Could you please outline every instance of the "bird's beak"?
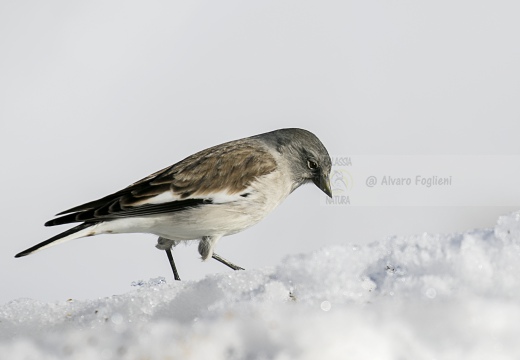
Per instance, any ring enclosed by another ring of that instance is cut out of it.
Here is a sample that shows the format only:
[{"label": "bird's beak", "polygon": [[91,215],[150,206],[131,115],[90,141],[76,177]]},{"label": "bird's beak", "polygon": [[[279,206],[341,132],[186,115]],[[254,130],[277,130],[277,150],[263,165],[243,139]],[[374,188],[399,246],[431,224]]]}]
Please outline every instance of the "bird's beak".
[{"label": "bird's beak", "polygon": [[332,199],[332,193],[331,189],[329,176],[326,174],[320,174],[322,175],[313,179],[314,184],[320,189],[328,196]]}]

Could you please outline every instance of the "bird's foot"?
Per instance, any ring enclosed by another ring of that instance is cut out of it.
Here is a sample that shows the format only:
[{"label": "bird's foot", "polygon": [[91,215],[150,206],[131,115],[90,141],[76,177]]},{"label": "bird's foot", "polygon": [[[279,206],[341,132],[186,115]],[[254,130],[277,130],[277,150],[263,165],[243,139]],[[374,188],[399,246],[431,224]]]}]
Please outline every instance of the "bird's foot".
[{"label": "bird's foot", "polygon": [[212,258],[220,262],[234,270],[245,270],[245,269],[237,265],[236,265],[229,261],[223,258],[217,254],[215,253],[213,253]]}]

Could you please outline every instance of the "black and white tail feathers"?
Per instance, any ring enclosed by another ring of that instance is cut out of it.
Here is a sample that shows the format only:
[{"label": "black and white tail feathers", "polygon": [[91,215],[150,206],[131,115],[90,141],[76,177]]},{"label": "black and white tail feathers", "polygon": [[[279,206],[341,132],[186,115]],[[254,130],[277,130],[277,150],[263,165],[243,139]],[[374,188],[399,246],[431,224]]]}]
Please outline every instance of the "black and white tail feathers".
[{"label": "black and white tail feathers", "polygon": [[98,224],[96,223],[83,223],[76,226],[44,241],[25,250],[15,255],[15,259],[16,258],[22,257],[43,249],[48,247],[53,246],[66,241],[82,237],[88,236],[94,234],[90,228]]}]

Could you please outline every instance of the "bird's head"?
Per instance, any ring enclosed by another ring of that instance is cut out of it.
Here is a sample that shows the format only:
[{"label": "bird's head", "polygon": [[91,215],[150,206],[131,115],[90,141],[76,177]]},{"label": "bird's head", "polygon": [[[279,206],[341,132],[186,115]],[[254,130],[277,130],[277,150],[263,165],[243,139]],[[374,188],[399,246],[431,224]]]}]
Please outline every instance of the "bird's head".
[{"label": "bird's head", "polygon": [[269,133],[277,149],[288,162],[296,188],[301,185],[308,182],[312,182],[329,197],[333,197],[330,184],[331,160],[327,150],[321,141],[312,133],[303,129],[291,128],[289,129],[282,129]]}]

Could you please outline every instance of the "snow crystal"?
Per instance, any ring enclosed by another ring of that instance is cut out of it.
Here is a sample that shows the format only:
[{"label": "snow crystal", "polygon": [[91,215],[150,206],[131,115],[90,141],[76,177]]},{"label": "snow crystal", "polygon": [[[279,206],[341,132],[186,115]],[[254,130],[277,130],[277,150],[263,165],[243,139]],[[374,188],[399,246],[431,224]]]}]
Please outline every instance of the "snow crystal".
[{"label": "snow crystal", "polygon": [[520,212],[499,218],[494,229],[475,230],[460,234],[438,235],[394,236],[368,245],[346,244],[321,249],[312,253],[290,256],[275,268],[216,274],[197,281],[167,283],[164,278],[134,281],[133,290],[125,294],[87,301],[68,300],[54,303],[44,303],[30,299],[14,300],[0,307],[0,359],[161,359],[166,358],[199,359],[515,359],[520,357],[520,304]]}]

